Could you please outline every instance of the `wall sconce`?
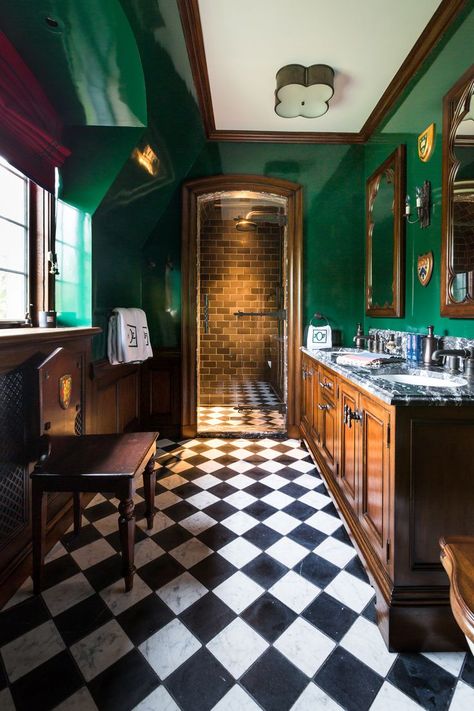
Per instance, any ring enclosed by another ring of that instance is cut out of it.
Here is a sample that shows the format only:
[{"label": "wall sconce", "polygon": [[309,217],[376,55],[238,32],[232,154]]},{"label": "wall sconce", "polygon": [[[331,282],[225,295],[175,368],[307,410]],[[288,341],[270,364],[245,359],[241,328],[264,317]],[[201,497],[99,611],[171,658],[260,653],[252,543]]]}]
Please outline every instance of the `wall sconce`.
[{"label": "wall sconce", "polygon": [[420,228],[423,229],[430,225],[431,193],[431,181],[424,181],[423,185],[415,188],[417,218],[413,220],[410,220],[411,211],[410,196],[407,194],[405,202],[405,211],[404,215],[408,223],[411,224],[420,223]]},{"label": "wall sconce", "polygon": [[334,94],[334,70],[327,65],[318,64],[307,67],[297,64],[283,66],[276,74],[275,111],[281,118],[292,118],[300,116],[306,118],[316,118],[325,114],[328,110],[328,102]]}]

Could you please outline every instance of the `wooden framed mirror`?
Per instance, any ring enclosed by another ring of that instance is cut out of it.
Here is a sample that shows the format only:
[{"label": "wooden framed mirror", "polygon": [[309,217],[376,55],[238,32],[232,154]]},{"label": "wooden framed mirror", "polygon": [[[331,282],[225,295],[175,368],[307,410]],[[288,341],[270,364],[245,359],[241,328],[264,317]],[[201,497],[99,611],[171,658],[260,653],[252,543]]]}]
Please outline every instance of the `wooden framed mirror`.
[{"label": "wooden framed mirror", "polygon": [[441,315],[460,318],[474,318],[474,102],[473,98],[474,84],[474,64],[459,80],[445,96],[443,102],[443,124],[442,233],[441,294]]},{"label": "wooden framed mirror", "polygon": [[403,216],[405,189],[405,171],[406,151],[404,145],[400,145],[377,169],[368,179],[366,185],[366,315],[378,317],[402,317],[404,312],[404,250],[405,222]]}]

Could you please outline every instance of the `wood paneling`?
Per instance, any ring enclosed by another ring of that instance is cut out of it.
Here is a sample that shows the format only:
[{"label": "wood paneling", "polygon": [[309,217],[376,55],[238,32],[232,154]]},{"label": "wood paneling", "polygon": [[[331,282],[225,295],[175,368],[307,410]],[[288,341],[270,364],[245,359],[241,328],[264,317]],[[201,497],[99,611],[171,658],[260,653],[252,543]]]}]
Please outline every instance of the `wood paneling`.
[{"label": "wood paneling", "polygon": [[141,419],[144,429],[158,429],[164,437],[175,437],[179,435],[181,423],[181,355],[179,351],[163,349],[155,352],[153,358],[146,361],[142,375]]},{"label": "wood paneling", "polygon": [[106,359],[94,363],[91,367],[93,388],[92,398],[93,404],[93,432],[99,434],[109,434],[140,429],[140,400],[142,364],[133,364],[111,365]]},{"label": "wood paneling", "polygon": [[[343,420],[341,424],[340,437],[341,445],[340,452],[339,475],[339,482],[348,500],[357,512],[358,490],[358,473],[359,441],[357,424],[352,423],[351,426]],[[340,384],[340,393],[341,411],[343,414],[345,408],[349,408],[353,411],[356,411],[358,407],[358,391],[345,383]]]}]

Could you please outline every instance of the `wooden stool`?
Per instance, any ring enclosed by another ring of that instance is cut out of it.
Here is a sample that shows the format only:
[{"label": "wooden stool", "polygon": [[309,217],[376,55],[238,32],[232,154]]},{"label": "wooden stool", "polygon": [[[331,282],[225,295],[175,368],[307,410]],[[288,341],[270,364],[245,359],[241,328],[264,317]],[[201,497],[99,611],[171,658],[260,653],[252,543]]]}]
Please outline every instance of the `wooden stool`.
[{"label": "wooden stool", "polygon": [[466,536],[451,536],[440,539],[441,553],[441,561],[448,575],[450,582],[450,601],[453,614],[458,624],[464,633],[472,653],[474,654],[474,537]]},{"label": "wooden stool", "polygon": [[113,492],[119,500],[118,519],[126,592],[133,588],[135,523],[134,510],[135,476],[143,471],[147,526],[149,530],[153,527],[155,486],[156,478],[154,467],[157,432],[141,432],[141,433],[60,437],[58,442],[60,454],[55,456],[54,449],[42,457],[32,474],[33,572],[33,585],[35,594],[41,593],[44,562],[47,504],[46,492],[72,492],[74,496],[74,531],[79,534],[81,519],[80,492]]}]

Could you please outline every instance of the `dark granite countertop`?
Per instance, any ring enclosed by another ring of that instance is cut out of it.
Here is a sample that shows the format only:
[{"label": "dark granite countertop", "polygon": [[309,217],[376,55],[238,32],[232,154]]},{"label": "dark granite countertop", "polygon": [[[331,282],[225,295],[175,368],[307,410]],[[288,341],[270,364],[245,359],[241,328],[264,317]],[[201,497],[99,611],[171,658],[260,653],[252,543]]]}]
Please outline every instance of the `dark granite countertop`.
[{"label": "dark granite countertop", "polygon": [[[338,348],[315,351],[310,351],[303,347],[302,352],[353,382],[368,393],[376,396],[388,404],[393,405],[414,405],[451,406],[474,405],[474,382],[466,382],[462,374],[451,375],[440,367],[435,367],[426,368],[409,365],[405,362],[385,364],[378,367],[349,366],[336,363],[336,359],[338,355],[361,352],[355,349],[345,348]],[[435,387],[416,384],[417,385],[390,381],[383,376],[422,376],[446,382],[446,386]],[[448,383],[456,383],[455,387],[449,386]]]}]

